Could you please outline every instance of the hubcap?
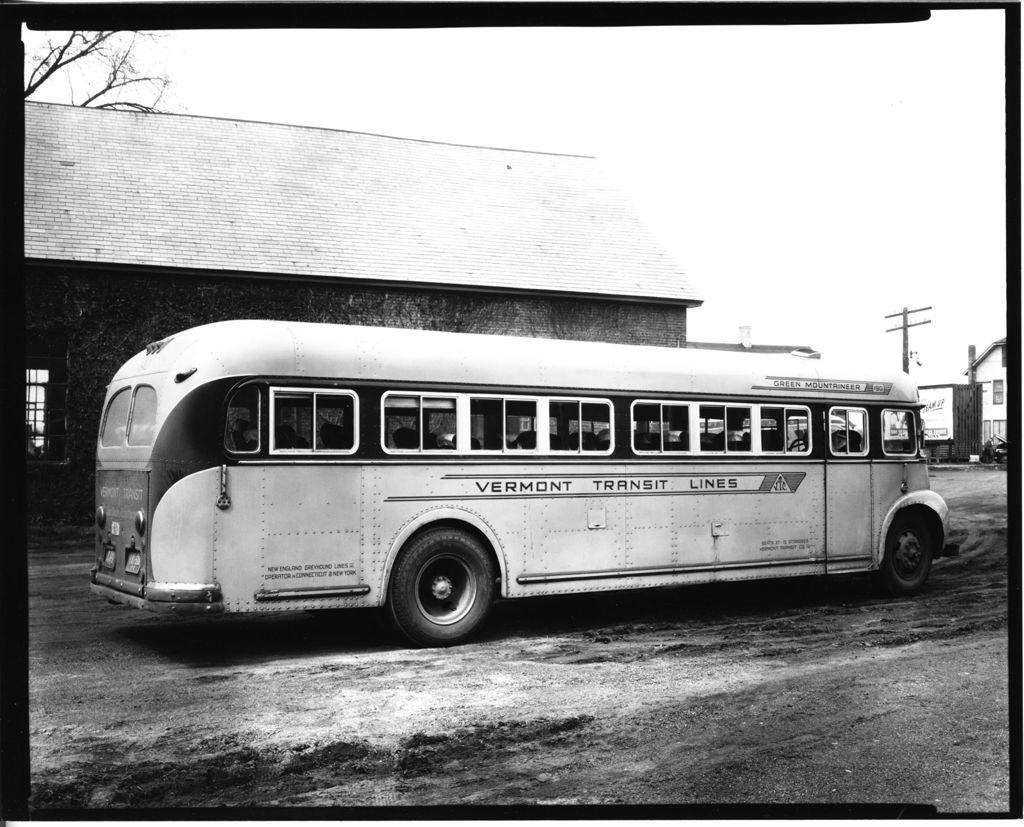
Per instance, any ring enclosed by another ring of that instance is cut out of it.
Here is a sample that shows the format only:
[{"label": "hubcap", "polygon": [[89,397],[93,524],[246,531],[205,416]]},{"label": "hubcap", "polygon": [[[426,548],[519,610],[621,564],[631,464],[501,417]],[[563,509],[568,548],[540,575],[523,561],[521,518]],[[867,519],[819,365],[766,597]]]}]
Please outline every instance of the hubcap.
[{"label": "hubcap", "polygon": [[911,576],[915,574],[922,560],[923,551],[920,539],[914,530],[906,530],[898,536],[894,556],[895,567],[900,575]]},{"label": "hubcap", "polygon": [[431,589],[433,597],[439,600],[445,600],[450,597],[453,591],[453,586],[451,580],[445,576],[439,576],[434,579]]},{"label": "hubcap", "polygon": [[432,623],[440,625],[451,625],[463,619],[473,609],[477,594],[477,579],[468,564],[459,556],[443,552],[430,558],[420,567],[415,581],[417,606],[422,615]]}]

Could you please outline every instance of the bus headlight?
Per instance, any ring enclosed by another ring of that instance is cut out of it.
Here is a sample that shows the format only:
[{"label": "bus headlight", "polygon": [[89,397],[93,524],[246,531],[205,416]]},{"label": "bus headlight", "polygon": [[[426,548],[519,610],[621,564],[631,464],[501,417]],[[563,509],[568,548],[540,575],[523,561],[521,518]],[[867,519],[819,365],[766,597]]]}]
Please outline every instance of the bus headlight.
[{"label": "bus headlight", "polygon": [[139,510],[135,516],[135,526],[137,533],[141,536],[145,535],[146,523],[146,517],[143,511]]},{"label": "bus headlight", "polygon": [[99,506],[96,510],[95,517],[95,521],[98,528],[103,529],[105,525],[106,516],[104,506]]}]

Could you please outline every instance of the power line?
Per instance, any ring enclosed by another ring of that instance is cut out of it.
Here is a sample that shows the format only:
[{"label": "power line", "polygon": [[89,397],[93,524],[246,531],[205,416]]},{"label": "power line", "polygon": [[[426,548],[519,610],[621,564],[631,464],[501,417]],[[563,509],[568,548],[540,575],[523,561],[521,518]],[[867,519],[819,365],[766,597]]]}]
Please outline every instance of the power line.
[{"label": "power line", "polygon": [[902,324],[896,327],[886,330],[886,332],[893,332],[902,329],[903,337],[902,357],[903,371],[909,375],[909,338],[908,331],[910,327],[918,326],[931,323],[931,320],[927,320],[910,323],[908,320],[908,314],[932,310],[931,306],[911,310],[905,307],[900,312],[885,316],[886,319],[891,318],[902,317]]}]

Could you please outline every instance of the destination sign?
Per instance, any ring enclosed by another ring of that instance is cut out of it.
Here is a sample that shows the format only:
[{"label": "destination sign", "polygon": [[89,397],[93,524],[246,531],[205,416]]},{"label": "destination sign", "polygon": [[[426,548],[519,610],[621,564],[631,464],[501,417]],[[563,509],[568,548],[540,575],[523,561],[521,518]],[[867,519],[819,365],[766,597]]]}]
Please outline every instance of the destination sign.
[{"label": "destination sign", "polygon": [[820,393],[828,393],[874,395],[888,395],[892,390],[892,382],[878,382],[870,380],[835,379],[814,379],[803,377],[765,376],[765,384],[753,385],[751,389],[762,390],[787,391],[800,391]]},{"label": "destination sign", "polygon": [[457,482],[459,490],[453,490],[451,494],[422,496],[412,495],[387,497],[388,501],[418,501],[584,497],[633,496],[668,496],[738,494],[762,494],[795,493],[806,476],[805,472],[738,472],[730,474],[716,473],[621,474],[617,475],[599,474],[478,476],[474,475],[446,475],[443,480]]}]

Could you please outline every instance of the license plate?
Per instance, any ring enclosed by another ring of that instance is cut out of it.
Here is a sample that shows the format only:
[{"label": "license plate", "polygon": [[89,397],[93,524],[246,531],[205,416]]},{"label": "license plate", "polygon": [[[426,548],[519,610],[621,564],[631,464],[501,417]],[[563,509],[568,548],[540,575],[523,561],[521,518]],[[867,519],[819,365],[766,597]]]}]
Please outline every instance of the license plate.
[{"label": "license plate", "polygon": [[116,562],[116,549],[112,546],[107,546],[105,549],[104,561],[103,562],[104,567],[111,569],[115,568]]},{"label": "license plate", "polygon": [[126,573],[133,574],[138,574],[141,567],[141,552],[134,551],[129,553],[125,569]]},{"label": "license plate", "polygon": [[120,525],[118,521],[111,521],[110,533],[114,536],[120,536]]}]

